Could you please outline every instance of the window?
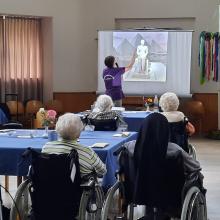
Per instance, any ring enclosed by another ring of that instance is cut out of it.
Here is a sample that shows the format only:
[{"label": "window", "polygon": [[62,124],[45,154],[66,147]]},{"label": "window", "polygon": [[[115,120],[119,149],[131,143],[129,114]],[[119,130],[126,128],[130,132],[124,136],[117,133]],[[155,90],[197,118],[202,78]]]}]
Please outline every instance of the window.
[{"label": "window", "polygon": [[41,23],[41,19],[37,18],[11,17],[5,17],[0,18],[0,66],[1,64],[0,72],[1,99],[4,100],[4,95],[8,93],[17,93],[20,100],[25,101],[29,99],[42,99],[42,50]]}]

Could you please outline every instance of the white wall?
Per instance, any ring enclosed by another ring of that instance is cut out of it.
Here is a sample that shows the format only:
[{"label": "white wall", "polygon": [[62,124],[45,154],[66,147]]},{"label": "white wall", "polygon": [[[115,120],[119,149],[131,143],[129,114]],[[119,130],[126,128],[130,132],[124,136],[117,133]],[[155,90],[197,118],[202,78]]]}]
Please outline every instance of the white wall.
[{"label": "white wall", "polygon": [[[95,91],[95,83],[94,74],[95,70],[90,68],[86,69],[84,60],[89,60],[89,58],[86,54],[86,49],[90,49],[88,45],[89,34],[85,33],[82,26],[83,22],[87,20],[83,17],[86,16],[81,2],[87,2],[83,0],[39,0],[0,0],[0,14],[30,15],[52,17],[53,23],[53,36],[52,40],[53,50],[53,61],[52,68],[54,76],[46,80],[53,80],[53,91],[71,92],[72,91]],[[96,41],[91,41],[94,43],[93,48],[94,53],[96,53]],[[47,62],[51,62],[50,57]],[[47,92],[49,87],[46,87]],[[45,58],[43,62],[46,62]],[[91,73],[93,70],[93,76]],[[84,45],[80,44],[84,43]]]},{"label": "white wall", "polygon": [[[126,18],[140,19],[142,20],[152,18],[154,21],[154,18],[195,18],[194,31],[194,38],[192,52],[192,63],[191,86],[191,92],[199,92],[203,93],[216,92],[217,90],[217,83],[213,82],[209,82],[201,86],[199,82],[198,54],[198,41],[199,33],[204,30],[207,31],[211,31],[215,32],[218,31],[218,21],[219,17],[218,12],[218,0],[213,0],[209,1],[205,0],[183,0],[185,1],[177,0],[167,0],[163,1],[159,0],[139,0],[135,1],[131,0],[119,0],[121,1],[114,0],[110,1],[104,0],[97,0],[98,4],[96,11],[97,11],[96,24],[96,29],[113,29],[115,26],[115,19],[119,19],[121,18],[126,20]],[[178,19],[177,22],[178,25]]]},{"label": "white wall", "polygon": [[[195,39],[198,39],[199,32],[203,30],[212,31],[218,31],[218,0],[162,0],[110,0],[53,0],[0,0],[0,13],[27,15],[46,16],[53,18],[53,90],[59,92],[92,91],[96,91],[97,71],[97,39],[97,29],[115,29],[115,19],[120,18],[177,18],[195,18]],[[201,87],[199,84],[199,71],[197,66],[198,48],[198,42],[194,42],[193,53],[193,60],[192,87],[192,92],[216,92],[217,87],[215,83],[207,83]]]}]

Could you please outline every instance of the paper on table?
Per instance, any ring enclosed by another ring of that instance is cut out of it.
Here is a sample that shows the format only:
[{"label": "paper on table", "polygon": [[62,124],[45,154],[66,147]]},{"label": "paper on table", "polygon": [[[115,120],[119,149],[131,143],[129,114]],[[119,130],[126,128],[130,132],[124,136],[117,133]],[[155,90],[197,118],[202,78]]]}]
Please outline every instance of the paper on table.
[{"label": "paper on table", "polygon": [[103,148],[109,145],[108,143],[96,143],[91,146],[92,147],[99,148]]},{"label": "paper on table", "polygon": [[130,135],[130,132],[122,132],[122,136],[127,137]]},{"label": "paper on table", "polygon": [[130,132],[123,132],[121,133],[115,134],[112,136],[117,137],[128,137],[130,134]]},{"label": "paper on table", "polygon": [[19,135],[15,137],[20,138],[26,138],[24,139],[29,138],[27,139],[32,138],[34,138],[30,135]]},{"label": "paper on table", "polygon": [[118,134],[114,134],[113,137],[122,137],[122,134],[120,133]]},{"label": "paper on table", "polygon": [[128,114],[133,113],[138,113],[135,111],[124,111],[124,113],[130,113]]}]

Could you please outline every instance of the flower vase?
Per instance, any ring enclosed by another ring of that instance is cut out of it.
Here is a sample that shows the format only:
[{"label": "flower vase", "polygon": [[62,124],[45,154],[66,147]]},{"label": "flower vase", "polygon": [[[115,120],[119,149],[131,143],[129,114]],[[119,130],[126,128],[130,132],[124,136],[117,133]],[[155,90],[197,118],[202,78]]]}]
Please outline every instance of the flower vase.
[{"label": "flower vase", "polygon": [[146,107],[146,110],[147,112],[150,111],[150,108],[148,104]]},{"label": "flower vase", "polygon": [[43,138],[48,138],[48,131],[49,127],[47,126],[45,126],[44,135],[43,133]]}]

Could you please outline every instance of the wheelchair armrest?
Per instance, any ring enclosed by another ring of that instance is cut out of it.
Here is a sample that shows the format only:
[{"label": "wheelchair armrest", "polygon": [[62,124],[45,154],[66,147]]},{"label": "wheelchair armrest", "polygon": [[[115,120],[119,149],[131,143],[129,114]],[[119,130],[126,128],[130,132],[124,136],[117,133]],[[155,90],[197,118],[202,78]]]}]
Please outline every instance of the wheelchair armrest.
[{"label": "wheelchair armrest", "polygon": [[93,178],[89,179],[88,181],[84,182],[81,184],[80,185],[81,187],[86,188],[92,188],[94,186],[96,181],[94,180],[96,179],[91,179]]}]

